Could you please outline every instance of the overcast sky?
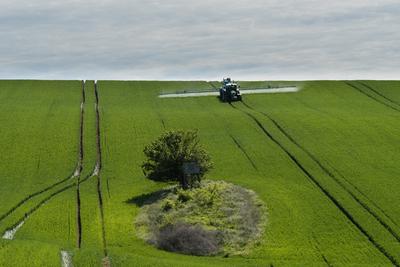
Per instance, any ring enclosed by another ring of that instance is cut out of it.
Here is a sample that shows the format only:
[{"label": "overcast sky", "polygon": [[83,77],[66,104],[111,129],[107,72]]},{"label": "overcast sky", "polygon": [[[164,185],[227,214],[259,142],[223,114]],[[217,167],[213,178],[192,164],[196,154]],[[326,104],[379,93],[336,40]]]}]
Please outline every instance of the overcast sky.
[{"label": "overcast sky", "polygon": [[171,0],[0,0],[0,79],[23,78],[48,79],[217,79],[229,75],[236,79],[261,79],[266,80],[291,79],[400,79],[400,0],[338,0],[334,1],[296,0],[250,0],[246,1],[210,0],[193,1]]}]

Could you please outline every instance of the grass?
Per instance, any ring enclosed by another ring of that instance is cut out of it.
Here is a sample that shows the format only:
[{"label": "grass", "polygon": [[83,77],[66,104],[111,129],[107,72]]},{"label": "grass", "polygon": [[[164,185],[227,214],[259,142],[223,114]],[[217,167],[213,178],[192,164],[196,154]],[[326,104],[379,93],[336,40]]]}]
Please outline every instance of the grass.
[{"label": "grass", "polygon": [[[59,266],[61,248],[73,252],[74,266],[98,266],[104,256],[103,235],[104,229],[107,250],[112,266],[278,266],[358,265],[389,266],[400,263],[400,241],[395,237],[400,235],[399,174],[400,127],[398,110],[400,99],[399,82],[369,81],[335,82],[278,82],[287,85],[299,84],[303,89],[297,93],[285,94],[245,95],[244,103],[222,104],[214,97],[174,99],[158,99],[159,92],[172,92],[191,88],[210,89],[210,84],[205,82],[133,82],[99,81],[98,86],[99,92],[103,165],[100,181],[104,212],[104,228],[101,222],[96,176],[90,178],[80,184],[82,227],[82,249],[75,249],[76,194],[75,187],[57,195],[31,215],[12,241],[0,240],[0,266],[12,262],[20,266]],[[207,175],[208,179],[224,180],[254,190],[268,207],[268,221],[261,243],[246,256],[218,257],[195,257],[170,253],[156,249],[137,237],[134,221],[140,209],[129,200],[161,189],[167,185],[146,180],[140,168],[143,158],[143,148],[167,129],[198,129],[201,142],[210,153],[214,162],[214,169]],[[79,81],[0,81],[0,144],[2,148],[0,171],[1,186],[0,191],[0,214],[4,214],[25,197],[70,176],[76,166],[79,135],[79,109],[81,86]],[[84,157],[82,178],[92,172],[96,160],[93,82],[87,82],[84,128]],[[64,186],[60,184],[29,200],[0,221],[2,231],[14,224],[24,213]],[[241,86],[264,86],[267,82],[243,82]]]}]

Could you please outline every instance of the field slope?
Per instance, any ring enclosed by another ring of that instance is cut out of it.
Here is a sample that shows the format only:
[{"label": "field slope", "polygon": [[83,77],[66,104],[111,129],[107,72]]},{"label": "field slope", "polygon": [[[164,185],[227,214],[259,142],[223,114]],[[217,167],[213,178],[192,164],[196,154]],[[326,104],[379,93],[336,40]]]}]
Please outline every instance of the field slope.
[{"label": "field slope", "polygon": [[[222,103],[215,97],[174,98],[160,99],[158,94],[192,89],[212,90],[218,82],[97,81],[0,81],[0,142],[2,149],[0,171],[1,190],[0,227],[2,234],[26,218],[13,240],[0,240],[0,265],[37,266],[58,266],[61,262],[60,251],[67,251],[75,266],[193,266],[344,266],[352,265],[400,266],[400,164],[400,82],[371,81],[259,82],[242,82],[243,87],[260,87],[270,85],[297,85],[302,89],[297,93],[244,95],[243,102]],[[255,190],[268,207],[268,220],[262,240],[249,255],[237,257],[194,257],[159,251],[136,236],[134,221],[140,208],[134,200],[160,189],[167,185],[146,180],[139,166],[144,159],[143,148],[163,132],[171,129],[197,129],[202,143],[212,156],[215,168],[207,175],[207,179],[224,180]],[[77,165],[81,166],[79,175],[73,175]]]}]

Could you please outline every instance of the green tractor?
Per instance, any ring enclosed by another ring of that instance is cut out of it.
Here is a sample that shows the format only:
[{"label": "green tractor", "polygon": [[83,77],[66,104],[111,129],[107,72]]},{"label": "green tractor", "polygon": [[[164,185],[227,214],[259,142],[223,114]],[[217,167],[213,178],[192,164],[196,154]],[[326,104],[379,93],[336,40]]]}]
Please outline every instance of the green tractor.
[{"label": "green tractor", "polygon": [[241,101],[242,97],[240,91],[240,86],[230,78],[224,78],[222,82],[222,86],[219,91],[219,96],[221,101],[223,102],[227,102],[229,103],[235,101]]}]

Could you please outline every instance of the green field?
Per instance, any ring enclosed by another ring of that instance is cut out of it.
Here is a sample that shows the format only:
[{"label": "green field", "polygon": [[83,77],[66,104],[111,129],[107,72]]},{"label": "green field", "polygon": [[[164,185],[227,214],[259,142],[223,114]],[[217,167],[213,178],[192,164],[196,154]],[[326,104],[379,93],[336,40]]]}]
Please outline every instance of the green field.
[{"label": "green field", "polygon": [[[209,90],[212,86],[208,82],[97,81],[96,91],[94,81],[10,81],[0,81],[0,193],[0,229],[2,235],[23,221],[13,239],[0,239],[0,266],[61,266],[61,251],[68,251],[75,266],[216,266],[400,266],[400,92],[400,82],[388,81],[242,82],[242,87],[297,85],[302,89],[297,93],[244,95],[243,102],[222,103],[215,97],[176,98],[160,99],[158,93],[181,91],[190,88]],[[249,255],[227,257],[196,257],[170,253],[156,249],[136,236],[134,222],[140,208],[131,200],[167,186],[145,179],[140,166],[144,159],[143,148],[167,129],[197,129],[202,143],[212,157],[214,169],[206,175],[208,179],[223,180],[254,190],[268,207],[268,221],[262,241]],[[77,167],[81,166],[81,172],[73,175]]]}]

